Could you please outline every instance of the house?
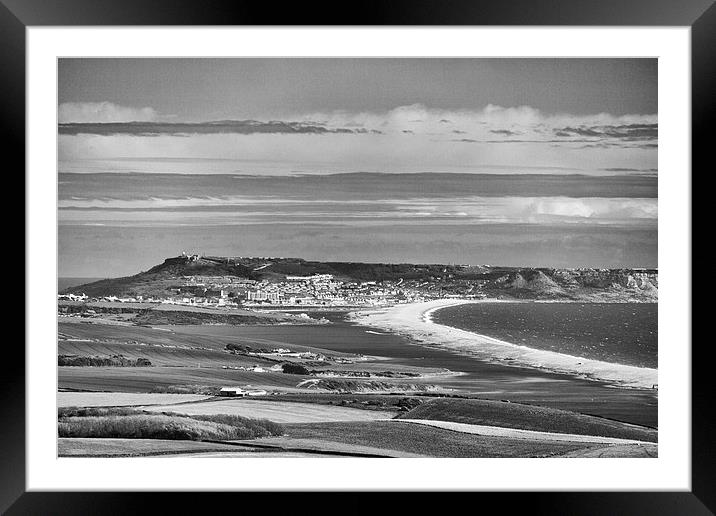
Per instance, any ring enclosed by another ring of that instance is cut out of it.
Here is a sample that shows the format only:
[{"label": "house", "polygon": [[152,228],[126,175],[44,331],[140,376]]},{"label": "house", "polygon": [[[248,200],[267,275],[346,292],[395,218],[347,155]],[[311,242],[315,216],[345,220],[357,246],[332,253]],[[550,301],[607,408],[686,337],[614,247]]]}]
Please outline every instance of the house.
[{"label": "house", "polygon": [[222,387],[219,394],[220,396],[235,397],[243,397],[248,395],[248,391],[245,390],[239,387]]}]

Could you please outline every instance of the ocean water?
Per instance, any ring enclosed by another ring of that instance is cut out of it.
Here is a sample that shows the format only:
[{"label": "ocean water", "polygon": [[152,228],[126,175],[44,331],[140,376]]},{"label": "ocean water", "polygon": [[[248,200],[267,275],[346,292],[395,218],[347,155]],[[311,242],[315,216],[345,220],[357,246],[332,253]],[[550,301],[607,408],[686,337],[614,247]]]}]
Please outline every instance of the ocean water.
[{"label": "ocean water", "polygon": [[654,303],[547,303],[502,302],[468,304],[440,309],[433,314],[432,320],[436,323],[484,335],[521,346],[607,362],[640,367],[657,368],[658,348],[658,305]]}]

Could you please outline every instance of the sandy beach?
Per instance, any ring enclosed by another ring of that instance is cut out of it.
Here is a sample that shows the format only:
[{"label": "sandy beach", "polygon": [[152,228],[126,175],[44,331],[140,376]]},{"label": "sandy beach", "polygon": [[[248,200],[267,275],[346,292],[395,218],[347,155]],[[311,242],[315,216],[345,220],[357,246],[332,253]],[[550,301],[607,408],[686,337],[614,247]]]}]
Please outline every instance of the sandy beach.
[{"label": "sandy beach", "polygon": [[503,365],[535,368],[590,379],[603,381],[626,387],[649,388],[658,385],[658,373],[656,369],[637,367],[601,361],[549,351],[535,349],[503,341],[487,336],[434,323],[431,315],[438,309],[481,301],[443,299],[427,302],[399,305],[384,309],[356,312],[351,315],[351,320],[355,323],[386,331],[391,331],[410,337],[413,341],[426,346],[443,348],[450,351],[487,361],[498,361]]}]

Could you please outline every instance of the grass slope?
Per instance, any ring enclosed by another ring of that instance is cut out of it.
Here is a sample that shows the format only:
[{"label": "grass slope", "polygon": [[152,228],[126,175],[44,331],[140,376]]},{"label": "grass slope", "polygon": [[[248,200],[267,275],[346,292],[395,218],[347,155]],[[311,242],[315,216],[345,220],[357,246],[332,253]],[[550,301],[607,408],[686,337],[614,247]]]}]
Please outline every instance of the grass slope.
[{"label": "grass slope", "polygon": [[530,430],[600,436],[657,442],[657,434],[655,430],[619,422],[562,410],[536,406],[477,399],[446,399],[442,398],[428,401],[399,416],[405,419],[424,419]]},{"label": "grass slope", "polygon": [[584,444],[553,442],[538,442],[497,437],[488,437],[461,433],[412,424],[404,424],[388,421],[368,422],[291,424],[283,425],[288,437],[298,439],[311,439],[399,451],[435,457],[549,457],[561,455],[587,448]]},{"label": "grass slope", "polygon": [[276,423],[269,421],[224,414],[202,415],[190,415],[167,412],[155,414],[129,408],[92,407],[67,407],[58,409],[58,437],[81,438],[125,438],[187,440],[223,440],[250,439],[272,435],[281,435],[284,429]]}]

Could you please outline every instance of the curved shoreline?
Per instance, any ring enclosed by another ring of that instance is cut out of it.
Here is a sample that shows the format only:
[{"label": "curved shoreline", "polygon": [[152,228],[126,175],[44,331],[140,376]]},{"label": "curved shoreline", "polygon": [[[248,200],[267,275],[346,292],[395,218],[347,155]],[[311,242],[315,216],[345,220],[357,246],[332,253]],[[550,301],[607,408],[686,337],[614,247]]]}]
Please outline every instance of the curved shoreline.
[{"label": "curved shoreline", "polygon": [[358,324],[395,332],[408,336],[418,342],[422,342],[485,361],[492,362],[496,361],[505,366],[517,366],[565,374],[581,378],[602,381],[625,387],[644,388],[652,388],[658,384],[658,370],[607,362],[522,346],[487,336],[436,323],[432,319],[432,315],[436,310],[453,306],[482,302],[478,301],[450,299],[443,299],[428,302],[397,305],[386,309],[356,312],[350,313],[350,319]]}]

